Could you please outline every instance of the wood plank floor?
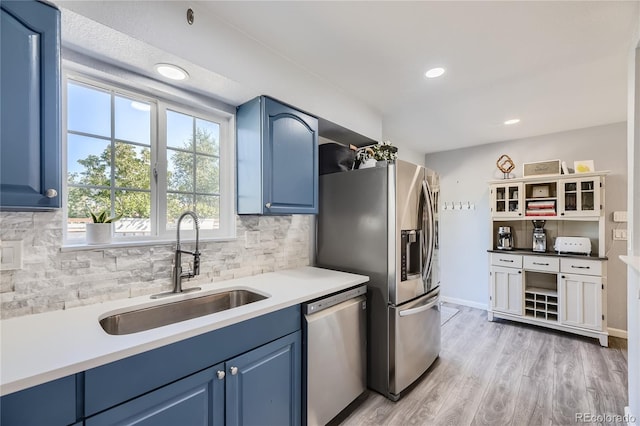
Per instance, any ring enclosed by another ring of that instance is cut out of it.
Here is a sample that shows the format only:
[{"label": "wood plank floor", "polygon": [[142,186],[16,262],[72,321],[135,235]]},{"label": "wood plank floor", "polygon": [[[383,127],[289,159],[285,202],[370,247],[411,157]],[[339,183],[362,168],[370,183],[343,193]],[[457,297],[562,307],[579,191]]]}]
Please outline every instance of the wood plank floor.
[{"label": "wood plank floor", "polygon": [[447,305],[460,309],[459,313],[442,326],[442,349],[439,358],[430,369],[398,402],[394,403],[372,391],[367,391],[332,421],[331,425],[538,425],[566,425],[579,423],[575,415],[582,413],[597,416],[607,416],[598,424],[616,424],[614,416],[622,416],[627,402],[627,356],[626,339],[610,338],[610,348],[602,348],[597,340],[513,322],[499,320],[488,323],[486,311],[457,305]]}]

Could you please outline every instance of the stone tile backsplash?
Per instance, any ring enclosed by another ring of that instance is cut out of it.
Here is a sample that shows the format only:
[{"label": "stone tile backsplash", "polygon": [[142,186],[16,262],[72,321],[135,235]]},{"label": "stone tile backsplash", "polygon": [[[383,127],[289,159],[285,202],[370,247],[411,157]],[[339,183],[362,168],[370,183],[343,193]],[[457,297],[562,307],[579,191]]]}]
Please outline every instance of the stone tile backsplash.
[{"label": "stone tile backsplash", "polygon": [[[62,212],[0,212],[0,241],[23,240],[23,266],[21,270],[4,271],[0,272],[0,318],[6,318],[68,308],[110,300],[152,294],[172,289],[171,276],[174,245],[159,245],[140,247],[82,250],[62,252]],[[197,282],[213,282],[301,266],[310,265],[310,228],[313,222],[313,216],[237,216],[237,240],[201,243],[201,272]],[[191,283],[185,279],[184,286],[189,287]]]}]

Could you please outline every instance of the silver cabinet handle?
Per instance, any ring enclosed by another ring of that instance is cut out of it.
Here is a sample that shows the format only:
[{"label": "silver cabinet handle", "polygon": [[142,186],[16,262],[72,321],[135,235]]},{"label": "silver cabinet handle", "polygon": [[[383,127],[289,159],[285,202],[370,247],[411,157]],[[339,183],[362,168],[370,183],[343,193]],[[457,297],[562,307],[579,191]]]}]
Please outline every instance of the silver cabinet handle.
[{"label": "silver cabinet handle", "polygon": [[225,372],[220,370],[218,370],[216,374],[218,379],[220,380],[224,379],[225,375]]},{"label": "silver cabinet handle", "polygon": [[271,208],[271,203],[266,203],[264,206],[269,209]]},{"label": "silver cabinet handle", "polygon": [[48,198],[53,198],[57,196],[58,194],[57,190],[51,188],[46,190],[44,195]]},{"label": "silver cabinet handle", "polygon": [[230,368],[230,371],[232,375],[237,375],[238,371],[238,368],[234,366]]},{"label": "silver cabinet handle", "polygon": [[549,263],[545,263],[533,262],[534,265],[547,266],[549,266]]},{"label": "silver cabinet handle", "polygon": [[590,266],[581,266],[571,265],[571,268],[580,269],[590,269]]},{"label": "silver cabinet handle", "polygon": [[513,263],[514,261],[515,260],[500,259],[499,260],[499,261],[504,262]]}]

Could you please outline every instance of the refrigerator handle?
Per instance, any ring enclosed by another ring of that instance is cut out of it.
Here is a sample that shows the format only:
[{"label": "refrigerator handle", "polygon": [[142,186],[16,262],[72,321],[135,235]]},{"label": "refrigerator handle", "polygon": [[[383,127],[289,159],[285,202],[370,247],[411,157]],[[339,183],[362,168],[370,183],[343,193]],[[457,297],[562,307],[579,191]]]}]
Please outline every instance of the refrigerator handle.
[{"label": "refrigerator handle", "polygon": [[[435,236],[434,232],[435,222],[430,190],[427,183],[425,179],[422,182],[422,188],[425,195],[425,205],[423,205],[423,215],[422,219],[423,223],[423,248],[424,246],[424,241],[427,237],[426,232],[426,228],[428,228],[428,237],[429,245],[426,257],[423,258],[422,276],[423,282],[426,282],[431,271],[433,252],[435,248],[435,242],[434,240]],[[429,218],[425,218],[425,212],[428,211]]]},{"label": "refrigerator handle", "polygon": [[413,308],[404,310],[399,312],[400,317],[408,316],[420,313],[428,310],[432,308],[439,303],[439,299],[439,294],[427,300],[426,304]]}]

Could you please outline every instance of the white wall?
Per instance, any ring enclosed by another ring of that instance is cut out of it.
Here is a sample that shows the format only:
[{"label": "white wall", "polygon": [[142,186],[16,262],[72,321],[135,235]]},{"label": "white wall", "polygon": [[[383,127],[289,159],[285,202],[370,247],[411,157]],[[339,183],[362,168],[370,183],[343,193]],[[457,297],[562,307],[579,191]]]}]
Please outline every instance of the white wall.
[{"label": "white wall", "polygon": [[617,257],[625,252],[625,241],[617,241],[612,245],[612,211],[626,210],[627,173],[626,150],[626,123],[619,123],[596,127],[431,154],[426,155],[425,165],[441,174],[441,202],[475,202],[476,210],[440,210],[440,241],[443,296],[486,308],[488,301],[488,257],[486,252],[491,243],[488,181],[500,178],[501,174],[496,168],[496,160],[503,154],[508,154],[516,164],[515,177],[522,177],[522,163],[552,159],[561,159],[571,166],[574,160],[594,159],[597,170],[610,170],[611,174],[606,177],[606,247],[609,259],[608,272],[608,323],[610,328],[626,330],[626,269]]},{"label": "white wall", "polygon": [[[640,258],[640,221],[637,217],[640,213],[640,16],[639,16],[634,43],[629,55],[628,78],[628,138],[627,143],[628,165],[629,170],[628,174],[629,186],[628,190],[629,220],[629,231],[628,256]],[[627,284],[628,308],[628,370],[629,414],[636,417],[635,423],[640,424],[640,271],[628,266],[628,280]]]}]

